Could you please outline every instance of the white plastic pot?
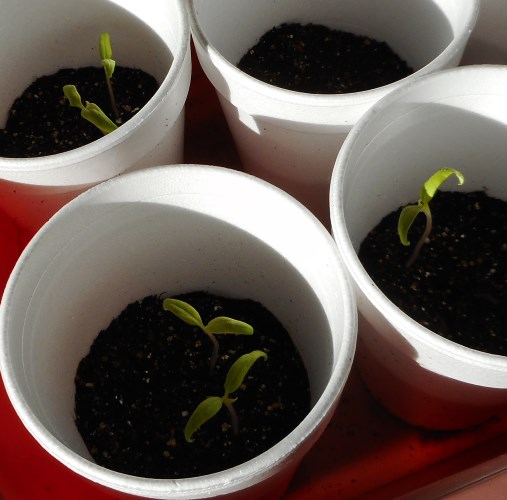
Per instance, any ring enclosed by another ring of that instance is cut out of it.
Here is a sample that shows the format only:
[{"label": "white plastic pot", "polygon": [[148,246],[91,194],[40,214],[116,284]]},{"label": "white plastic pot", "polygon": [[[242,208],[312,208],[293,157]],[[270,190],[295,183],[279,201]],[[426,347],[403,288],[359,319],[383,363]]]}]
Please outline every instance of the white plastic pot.
[{"label": "white plastic pot", "polygon": [[92,143],[69,152],[39,158],[19,159],[0,157],[0,206],[20,224],[34,231],[66,202],[87,188],[130,169],[182,161],[183,147],[183,109],[190,82],[190,33],[183,0],[148,0],[141,2],[133,0],[49,0],[42,2],[35,0],[2,0],[2,43],[0,47],[0,65],[3,69],[0,97],[0,128],[5,125],[8,110],[13,102],[36,77],[53,73],[62,68],[89,66],[100,66],[98,47],[99,34],[103,31],[110,31],[114,57],[118,65],[140,68],[154,76],[160,85],[159,90],[137,115],[114,132]]},{"label": "white plastic pot", "polygon": [[[212,497],[231,494],[236,498],[277,498],[286,488],[299,462],[328,424],[351,368],[357,330],[355,300],[332,237],[310,212],[284,192],[252,176],[219,167],[181,165],[147,169],[121,176],[93,188],[66,205],[38,232],[21,257],[8,282],[2,302],[0,366],[5,387],[21,420],[41,445],[58,460],[82,476],[111,489],[143,497],[172,499]],[[134,477],[108,470],[93,463],[74,424],[74,376],[79,360],[87,353],[94,338],[129,303],[150,294],[166,292],[171,295],[196,290],[204,290],[228,296],[258,300],[269,308],[289,331],[302,356],[310,378],[312,410],[302,423],[277,445],[251,461],[220,473],[193,479],[161,480]]]},{"label": "white plastic pot", "polygon": [[[424,77],[382,99],[362,118],[347,138],[338,157],[332,177],[330,197],[332,229],[341,254],[355,284],[360,315],[358,346],[358,363],[363,376],[372,393],[397,415],[414,424],[435,429],[450,429],[470,426],[495,415],[499,408],[507,408],[507,358],[470,349],[443,338],[420,325],[397,308],[376,286],[361,264],[356,253],[365,236],[388,213],[417,199],[421,185],[440,167],[451,167],[462,171],[467,182],[459,189],[469,191],[487,189],[488,195],[507,200],[507,113],[507,66],[469,66],[445,71]],[[443,189],[456,189],[453,183],[445,183]]]},{"label": "white plastic pot", "polygon": [[[475,0],[432,0],[421,2],[354,0],[322,0],[317,2],[285,0],[189,0],[190,23],[198,57],[203,69],[217,91],[224,112],[246,171],[265,179],[287,191],[304,203],[327,225],[329,221],[328,191],[331,174],[336,155],[346,135],[364,112],[377,100],[403,83],[407,83],[422,75],[458,64],[478,14],[479,2]],[[264,83],[239,70],[236,65],[249,48],[267,31],[284,22],[316,23],[385,41],[416,70],[414,74],[398,82],[372,90],[342,95],[307,94],[283,89]]]}]

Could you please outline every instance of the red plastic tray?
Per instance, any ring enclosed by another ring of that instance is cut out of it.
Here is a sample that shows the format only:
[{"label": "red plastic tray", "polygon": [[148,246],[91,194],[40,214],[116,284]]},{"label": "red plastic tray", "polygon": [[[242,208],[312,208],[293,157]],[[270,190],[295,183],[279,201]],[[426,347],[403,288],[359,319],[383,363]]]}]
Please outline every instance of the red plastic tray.
[{"label": "red plastic tray", "polygon": [[[335,416],[322,437],[303,461],[285,497],[289,500],[337,498],[435,498],[457,490],[507,467],[507,414],[473,429],[457,432],[433,432],[414,428],[393,417],[374,401],[365,388],[354,366]],[[106,491],[73,473],[46,453],[27,432],[17,417],[8,399],[2,383],[0,385],[0,500],[103,500],[117,498],[114,493]],[[240,164],[214,91],[194,58],[192,82],[186,108],[186,162],[220,165],[240,169]],[[0,211],[0,294],[3,289],[8,273],[31,235],[16,227]],[[494,487],[501,483],[487,482]]]}]

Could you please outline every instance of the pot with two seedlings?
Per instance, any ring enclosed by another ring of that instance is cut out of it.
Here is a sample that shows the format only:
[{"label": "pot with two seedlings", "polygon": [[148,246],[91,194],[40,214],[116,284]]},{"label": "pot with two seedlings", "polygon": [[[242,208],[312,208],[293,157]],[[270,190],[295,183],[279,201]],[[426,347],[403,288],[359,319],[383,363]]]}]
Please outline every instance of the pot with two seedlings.
[{"label": "pot with two seedlings", "polygon": [[[173,164],[129,173],[96,186],[62,208],[35,236],[12,273],[2,303],[0,364],[5,385],[14,407],[27,428],[49,453],[80,475],[119,492],[147,498],[199,498],[226,495],[249,498],[277,498],[283,493],[302,458],[318,438],[333,414],[352,364],[357,330],[355,300],[332,237],[309,211],[282,191],[250,175],[218,167]],[[175,473],[178,459],[189,468]],[[232,450],[244,453],[238,460]],[[288,396],[277,391],[289,388]]]}]

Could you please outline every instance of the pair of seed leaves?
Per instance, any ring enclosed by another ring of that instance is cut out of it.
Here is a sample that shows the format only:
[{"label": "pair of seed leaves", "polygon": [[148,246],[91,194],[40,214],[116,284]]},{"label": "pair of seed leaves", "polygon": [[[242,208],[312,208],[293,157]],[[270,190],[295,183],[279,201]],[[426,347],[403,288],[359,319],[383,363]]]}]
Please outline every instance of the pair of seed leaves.
[{"label": "pair of seed leaves", "polygon": [[421,189],[420,196],[417,204],[405,206],[401,211],[398,222],[398,233],[401,243],[406,246],[410,245],[408,238],[408,232],[418,214],[423,212],[426,217],[426,223],[424,231],[417,243],[412,254],[406,264],[406,267],[410,267],[417,257],[432,228],[432,216],[429,204],[439,188],[450,176],[455,175],[458,180],[458,185],[462,185],[465,179],[463,175],[460,171],[450,168],[442,168],[433,174],[424,184]]}]

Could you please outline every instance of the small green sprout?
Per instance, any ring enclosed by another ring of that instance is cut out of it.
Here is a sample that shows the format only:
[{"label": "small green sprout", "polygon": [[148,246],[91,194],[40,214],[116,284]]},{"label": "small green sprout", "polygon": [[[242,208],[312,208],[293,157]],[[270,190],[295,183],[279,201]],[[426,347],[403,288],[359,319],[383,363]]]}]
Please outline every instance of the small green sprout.
[{"label": "small green sprout", "polygon": [[65,85],[63,88],[64,95],[69,101],[70,105],[81,109],[81,116],[93,124],[105,134],[107,134],[118,128],[116,124],[110,120],[100,108],[100,107],[93,103],[86,102],[84,106],[80,95],[74,85]]},{"label": "small green sprout", "polygon": [[238,398],[231,398],[231,394],[238,390],[242,383],[246,375],[256,360],[260,358],[267,359],[267,354],[260,350],[256,350],[242,356],[235,361],[228,371],[224,385],[224,394],[222,397],[212,396],[207,398],[198,405],[190,417],[184,429],[184,437],[187,442],[193,442],[193,435],[202,425],[216,415],[224,405],[229,410],[233,432],[236,436],[239,432],[238,417],[232,405]]},{"label": "small green sprout", "polygon": [[[83,105],[80,95],[74,85],[65,85],[63,88],[64,95],[69,101],[70,105],[81,109],[81,116],[90,122],[102,131],[106,135],[119,127],[108,118],[98,105],[87,102]],[[112,58],[112,51],[109,33],[105,32],[100,34],[99,45],[99,50],[105,74],[111,104],[116,121],[120,123],[121,121],[112,86],[111,80],[115,67],[115,62]]]},{"label": "small green sprout", "polygon": [[408,238],[408,232],[418,214],[422,212],[426,217],[426,225],[424,231],[416,245],[412,254],[406,264],[407,268],[411,266],[416,259],[424,243],[430,234],[432,227],[432,218],[429,203],[434,196],[436,192],[445,180],[453,174],[458,178],[458,185],[464,184],[464,177],[461,172],[450,168],[443,168],[434,173],[423,185],[417,205],[409,205],[403,208],[400,214],[398,222],[398,233],[401,243],[406,246],[410,245]]},{"label": "small green sprout", "polygon": [[111,79],[113,75],[116,63],[112,58],[112,51],[109,32],[104,32],[100,34],[99,49],[102,65],[104,69],[111,104],[116,121],[120,120],[120,116],[116,102],[112,85]]},{"label": "small green sprout", "polygon": [[172,298],[165,298],[163,302],[163,309],[174,314],[180,319],[188,324],[199,327],[209,338],[213,345],[213,351],[210,363],[211,369],[215,366],[218,355],[219,344],[214,334],[229,334],[252,335],[254,330],[252,326],[244,322],[223,316],[217,317],[209,321],[208,325],[204,325],[200,315],[196,309],[186,302]]}]

